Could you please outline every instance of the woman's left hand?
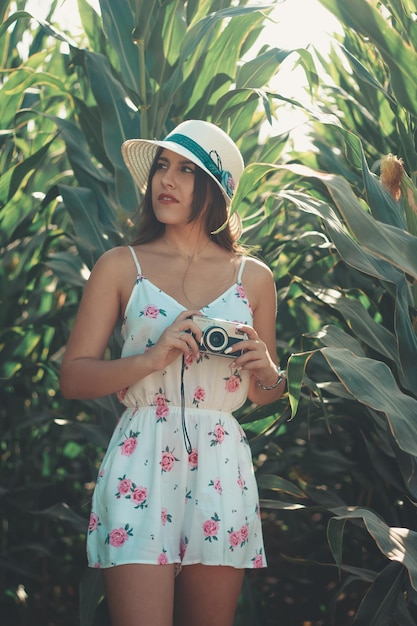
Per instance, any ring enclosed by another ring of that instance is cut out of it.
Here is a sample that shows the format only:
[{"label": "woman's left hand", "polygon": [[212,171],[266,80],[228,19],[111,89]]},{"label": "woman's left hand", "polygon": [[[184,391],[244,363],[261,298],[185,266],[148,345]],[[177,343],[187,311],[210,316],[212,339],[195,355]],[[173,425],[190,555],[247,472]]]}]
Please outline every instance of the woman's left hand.
[{"label": "woman's left hand", "polygon": [[240,369],[248,371],[260,381],[264,386],[273,385],[277,379],[277,371],[276,366],[272,360],[265,342],[260,339],[258,334],[253,327],[246,325],[239,325],[239,329],[242,333],[246,333],[247,338],[235,344],[229,353],[231,357],[234,352],[238,352],[243,349],[243,354],[235,358],[231,364],[231,369]]}]

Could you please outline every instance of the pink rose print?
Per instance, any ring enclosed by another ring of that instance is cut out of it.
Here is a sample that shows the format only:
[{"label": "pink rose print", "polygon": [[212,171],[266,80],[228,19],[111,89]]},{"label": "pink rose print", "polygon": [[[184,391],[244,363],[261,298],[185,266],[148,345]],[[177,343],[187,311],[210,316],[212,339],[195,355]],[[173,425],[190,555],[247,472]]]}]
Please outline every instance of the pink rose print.
[{"label": "pink rose print", "polygon": [[166,422],[166,418],[169,413],[169,408],[167,403],[170,402],[166,397],[161,388],[160,387],[159,392],[155,393],[154,398],[152,405],[156,407],[155,415],[157,419],[157,423]]},{"label": "pink rose print", "polygon": [[135,450],[137,445],[137,441],[136,438],[129,438],[122,443],[124,444],[121,444],[121,454],[127,456],[128,456],[132,455]]},{"label": "pink rose print", "polygon": [[124,528],[113,529],[107,537],[105,543],[109,544],[114,547],[120,547],[128,540],[129,536],[133,536],[133,530],[127,523]]},{"label": "pink rose print", "polygon": [[229,532],[229,542],[230,544],[229,549],[232,551],[237,547],[240,545],[241,541],[240,537],[240,533],[237,531],[233,531],[233,529],[227,532]]},{"label": "pink rose print", "polygon": [[239,531],[233,531],[233,527],[228,531],[229,535],[229,549],[232,551],[239,546],[242,547],[248,540],[249,533],[247,523],[241,527]]},{"label": "pink rose print", "polygon": [[153,341],[149,338],[146,344],[145,348],[145,352],[146,352],[154,345],[155,345]]},{"label": "pink rose print", "polygon": [[127,479],[125,475],[119,478],[118,490],[115,495],[117,499],[124,498],[132,501],[136,509],[140,508],[142,509],[147,508],[147,491],[146,487],[141,486],[137,486],[131,479]]},{"label": "pink rose print", "polygon": [[212,517],[204,522],[202,527],[205,540],[212,542],[213,540],[217,541],[218,539],[217,535],[219,530],[219,525],[220,519],[216,512]]},{"label": "pink rose print", "polygon": [[159,308],[153,305],[149,305],[145,307],[144,312],[144,316],[149,317],[155,319],[158,317],[159,313]]},{"label": "pink rose print", "polygon": [[139,316],[144,316],[153,319],[157,319],[159,315],[162,315],[166,317],[166,312],[162,309],[158,308],[156,305],[150,304],[145,307],[143,311],[140,312]]},{"label": "pink rose print", "polygon": [[168,513],[166,508],[162,508],[161,513],[161,521],[163,526],[165,526],[167,522],[172,523],[172,515]]},{"label": "pink rose print", "polygon": [[131,456],[134,452],[136,448],[137,444],[137,438],[140,432],[136,432],[130,431],[129,436],[125,441],[118,445],[121,447],[121,454],[125,456]]},{"label": "pink rose print", "polygon": [[147,498],[147,490],[144,486],[140,486],[138,487],[134,487],[134,488],[131,495],[131,499],[135,504],[135,509],[142,508],[140,509],[147,508],[146,500]]},{"label": "pink rose print", "polygon": [[162,406],[157,406],[155,414],[157,418],[157,422],[159,422],[166,421],[166,417],[167,417],[169,413],[169,409],[168,405],[160,405]]},{"label": "pink rose print", "polygon": [[187,354],[184,359],[187,370],[194,363],[199,364],[204,360],[209,360],[209,356],[207,353],[203,352],[199,352],[197,356],[197,358],[192,352],[188,354]]},{"label": "pink rose print", "polygon": [[262,553],[262,549],[260,549],[259,554],[257,550],[256,552],[256,556],[255,557],[251,559],[253,563],[253,567],[256,568],[262,568],[263,566],[263,560]]},{"label": "pink rose print", "polygon": [[242,476],[241,475],[240,470],[239,468],[238,480],[237,478],[237,483],[240,488],[242,492],[242,494],[246,491],[247,491],[246,483]]},{"label": "pink rose print", "polygon": [[222,443],[224,439],[225,434],[225,430],[222,424],[217,424],[215,428],[215,435],[218,442],[218,443]]},{"label": "pink rose print", "polygon": [[115,494],[118,499],[122,496],[125,496],[130,493],[132,486],[132,482],[130,479],[126,479],[125,475],[121,478],[119,478],[119,482],[118,489],[117,493]]},{"label": "pink rose print", "polygon": [[146,277],[142,274],[138,274],[136,280],[136,284],[138,284],[144,280],[145,278]]},{"label": "pink rose print", "polygon": [[221,421],[220,419],[216,424],[214,430],[209,432],[208,435],[213,436],[213,438],[210,443],[210,447],[220,444],[224,441],[225,436],[230,434],[224,429],[224,426]]},{"label": "pink rose print", "polygon": [[241,377],[236,369],[233,374],[229,377],[223,379],[227,382],[225,382],[225,388],[228,393],[233,393],[237,391],[240,387],[241,383]]},{"label": "pink rose print", "polygon": [[90,516],[88,529],[88,533],[90,534],[96,530],[97,530],[100,525],[101,527],[101,524],[98,517],[95,513],[92,512]]},{"label": "pink rose print", "polygon": [[174,456],[173,451],[170,451],[168,445],[165,450],[165,451],[162,452],[162,457],[160,463],[160,464],[162,468],[161,472],[167,472],[171,471],[174,465],[175,461],[179,461],[179,459]]},{"label": "pink rose print", "polygon": [[205,390],[200,386],[198,386],[194,392],[193,403],[197,408],[199,405],[199,403],[205,400],[206,394]]},{"label": "pink rose print", "polygon": [[238,283],[236,287],[236,290],[235,295],[245,303],[248,307],[252,314],[252,309],[242,284]]},{"label": "pink rose print", "polygon": [[155,393],[154,397],[154,401],[153,404],[157,406],[165,406],[167,402],[167,401],[166,397],[161,388],[160,388],[158,393]]},{"label": "pink rose print", "polygon": [[220,480],[218,477],[217,479],[213,480],[210,481],[209,486],[213,486],[216,491],[219,495],[222,495],[222,489],[221,485]]},{"label": "pink rose print", "polygon": [[159,556],[157,561],[159,565],[167,565],[168,563],[168,559],[166,555],[166,551],[164,548],[163,550]]},{"label": "pink rose print", "polygon": [[192,472],[198,469],[198,453],[197,449],[194,448],[189,454],[188,459],[188,464]]},{"label": "pink rose print", "polygon": [[249,534],[248,525],[246,524],[242,526],[239,532],[240,532],[241,541],[242,545],[248,541]]}]

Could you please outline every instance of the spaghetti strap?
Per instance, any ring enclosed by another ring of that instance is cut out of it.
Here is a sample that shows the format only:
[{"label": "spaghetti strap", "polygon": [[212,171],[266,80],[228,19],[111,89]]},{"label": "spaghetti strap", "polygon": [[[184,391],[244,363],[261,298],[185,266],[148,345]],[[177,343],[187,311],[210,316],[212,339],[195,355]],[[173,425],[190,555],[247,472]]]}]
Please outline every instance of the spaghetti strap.
[{"label": "spaghetti strap", "polygon": [[132,255],[137,269],[138,275],[142,275],[142,271],[136,254],[132,246],[128,246],[128,248],[130,251]]},{"label": "spaghetti strap", "polygon": [[242,276],[246,260],[246,258],[245,256],[241,256],[241,259],[238,274],[237,278],[237,282],[239,285],[242,281]]}]

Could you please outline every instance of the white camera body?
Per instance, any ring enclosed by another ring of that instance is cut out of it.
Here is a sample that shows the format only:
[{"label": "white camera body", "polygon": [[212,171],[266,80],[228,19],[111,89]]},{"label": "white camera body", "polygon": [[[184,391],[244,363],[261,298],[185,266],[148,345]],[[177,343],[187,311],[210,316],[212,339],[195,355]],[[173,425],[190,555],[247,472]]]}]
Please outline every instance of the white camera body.
[{"label": "white camera body", "polygon": [[199,328],[202,332],[202,338],[200,344],[200,351],[220,356],[235,358],[243,353],[242,349],[229,354],[225,354],[226,350],[242,340],[247,339],[247,335],[236,327],[240,324],[219,319],[196,315],[192,315],[191,319]]}]

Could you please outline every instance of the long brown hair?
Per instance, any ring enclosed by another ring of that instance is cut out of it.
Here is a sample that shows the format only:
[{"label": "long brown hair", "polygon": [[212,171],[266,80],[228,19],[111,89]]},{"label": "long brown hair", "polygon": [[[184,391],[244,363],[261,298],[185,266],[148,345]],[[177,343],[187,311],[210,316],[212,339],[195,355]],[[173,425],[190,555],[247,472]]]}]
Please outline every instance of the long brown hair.
[{"label": "long brown hair", "polygon": [[[237,227],[232,227],[229,218],[225,199],[217,183],[200,168],[196,166],[195,172],[193,198],[191,212],[189,220],[191,222],[198,218],[206,205],[207,195],[210,194],[211,201],[206,211],[205,229],[208,236],[221,247],[231,252],[243,253],[244,249],[237,243],[241,233],[240,220],[236,217]],[[149,172],[147,186],[142,205],[138,212],[137,233],[135,238],[130,245],[138,245],[151,242],[161,237],[165,229],[165,225],[157,220],[153,209],[151,183],[157,168],[158,160],[162,151],[161,147],[157,152]],[[213,232],[223,226],[218,233]]]}]

